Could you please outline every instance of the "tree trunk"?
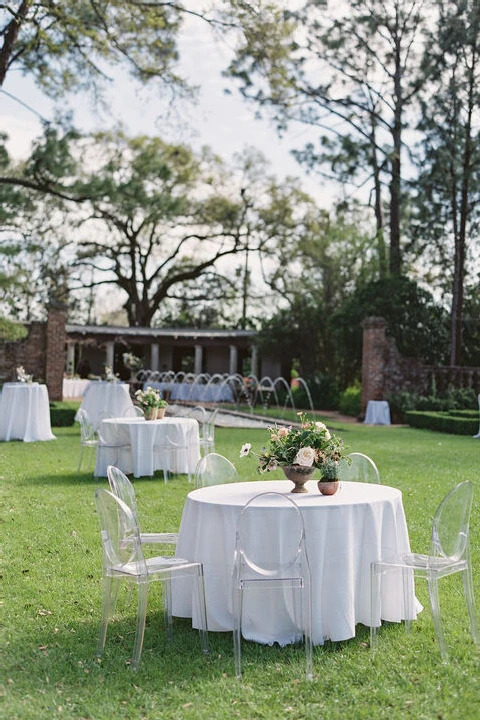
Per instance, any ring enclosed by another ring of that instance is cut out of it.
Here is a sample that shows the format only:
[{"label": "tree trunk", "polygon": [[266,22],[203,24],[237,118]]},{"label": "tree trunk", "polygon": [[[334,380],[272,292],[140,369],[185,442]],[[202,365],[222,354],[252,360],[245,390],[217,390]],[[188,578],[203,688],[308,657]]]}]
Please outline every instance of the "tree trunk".
[{"label": "tree trunk", "polygon": [[22,23],[27,15],[28,13],[31,0],[22,0],[21,4],[15,16],[7,26],[4,35],[4,40],[3,45],[0,50],[0,86],[3,86],[4,82]]}]

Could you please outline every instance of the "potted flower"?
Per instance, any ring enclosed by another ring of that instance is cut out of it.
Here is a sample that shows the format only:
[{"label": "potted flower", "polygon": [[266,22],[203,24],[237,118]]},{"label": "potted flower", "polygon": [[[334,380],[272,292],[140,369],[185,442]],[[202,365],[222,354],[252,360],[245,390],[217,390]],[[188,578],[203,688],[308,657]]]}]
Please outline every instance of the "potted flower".
[{"label": "potted flower", "polygon": [[158,390],[149,387],[145,390],[138,390],[134,393],[139,406],[143,410],[146,420],[152,420],[163,417],[166,408],[169,404],[164,400],[163,400]]},{"label": "potted flower", "polygon": [[[307,419],[304,413],[298,412],[300,422],[299,426],[281,427],[276,425],[268,428],[269,436],[269,443],[258,455],[258,469],[261,474],[281,467],[286,477],[292,481],[295,486],[292,492],[306,492],[305,483],[318,468],[322,474],[318,484],[319,490],[325,494],[333,494],[338,487],[339,462],[346,457],[346,448],[341,438],[330,433],[324,423]],[[241,456],[247,456],[251,450],[251,445],[247,443],[242,447]]]},{"label": "potted flower", "polygon": [[23,366],[18,366],[16,369],[17,378],[18,382],[29,384],[32,384],[33,380],[33,375],[29,374],[26,373]]}]

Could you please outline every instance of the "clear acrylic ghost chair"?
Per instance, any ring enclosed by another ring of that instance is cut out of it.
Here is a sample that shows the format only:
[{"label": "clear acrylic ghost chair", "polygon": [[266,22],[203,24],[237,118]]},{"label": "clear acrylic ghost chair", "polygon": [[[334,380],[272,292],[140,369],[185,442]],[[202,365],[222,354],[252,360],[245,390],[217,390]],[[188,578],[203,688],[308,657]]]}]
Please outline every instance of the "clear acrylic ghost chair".
[{"label": "clear acrylic ghost chair", "polygon": [[286,603],[290,600],[290,609],[296,628],[296,639],[304,639],[306,656],[306,679],[313,679],[311,579],[305,544],[305,532],[303,518],[295,502],[289,496],[275,492],[268,492],[254,496],[243,508],[237,523],[233,573],[233,614],[234,622],[233,639],[236,677],[240,679],[242,675],[241,664],[241,651],[243,594],[250,589],[262,589],[266,591],[281,591]]},{"label": "clear acrylic ghost chair", "polygon": [[155,442],[153,447],[154,457],[158,458],[159,463],[162,469],[165,483],[169,481],[170,472],[176,472],[171,469],[187,463],[187,470],[188,482],[192,483],[192,477],[188,460],[188,446],[183,442],[178,439],[174,439],[167,433],[161,437],[160,442]]},{"label": "clear acrylic ghost chair", "polygon": [[103,564],[102,589],[102,614],[97,652],[98,657],[103,654],[109,618],[114,613],[119,584],[121,580],[136,584],[138,591],[138,601],[135,638],[131,664],[132,670],[138,670],[142,650],[146,618],[149,583],[153,581],[161,581],[164,585],[164,606],[167,629],[171,630],[172,623],[171,600],[171,580],[188,576],[194,579],[193,599],[196,605],[200,627],[200,639],[203,652],[208,653],[208,637],[202,564],[174,557],[157,556],[146,559],[143,553],[138,525],[130,508],[119,498],[104,488],[95,491],[95,499],[101,531]]},{"label": "clear acrylic ghost chair", "polygon": [[[135,491],[133,485],[125,474],[117,467],[111,465],[107,467],[107,476],[112,493],[121,499],[131,510],[139,526],[140,526],[138,515]],[[178,540],[178,533],[159,532],[157,533],[148,533],[140,532],[140,539],[142,544],[167,544],[176,545]]]},{"label": "clear acrylic ghost chair", "polygon": [[205,454],[207,454],[215,451],[215,423],[218,412],[218,408],[217,408],[207,416],[200,429],[200,450]]},{"label": "clear acrylic ghost chair", "polygon": [[349,463],[345,460],[341,461],[339,472],[340,479],[344,481],[354,481],[368,483],[376,483],[380,484],[380,474],[375,463],[371,458],[364,454],[359,452],[352,452],[347,456],[352,461]]},{"label": "clear acrylic ghost chair", "polygon": [[434,627],[442,659],[445,663],[449,658],[441,618],[438,582],[441,578],[458,572],[462,573],[464,591],[472,636],[475,643],[480,643],[480,637],[477,623],[472,578],[472,570],[469,545],[469,526],[473,495],[473,486],[468,480],[459,484],[445,496],[435,513],[432,525],[430,555],[409,553],[391,562],[376,561],[371,564],[371,647],[374,652],[377,648],[377,626],[381,613],[381,576],[390,571],[402,572],[404,595],[404,603],[408,618],[414,617],[414,608],[413,577],[423,577],[427,582]]},{"label": "clear acrylic ghost chair", "polygon": [[80,424],[81,435],[80,442],[81,446],[77,472],[80,471],[84,454],[85,448],[89,448],[89,461],[91,465],[94,450],[98,446],[99,440],[93,424],[88,414],[84,409],[80,408],[77,413],[77,417]]},{"label": "clear acrylic ghost chair", "polygon": [[225,457],[217,453],[210,453],[201,458],[195,469],[194,483],[196,488],[213,485],[235,482],[239,482],[239,475],[234,465]]},{"label": "clear acrylic ghost chair", "polygon": [[133,405],[133,406],[128,407],[124,410],[123,415],[123,417],[128,418],[144,418],[145,416],[144,412],[141,407],[137,405]]}]

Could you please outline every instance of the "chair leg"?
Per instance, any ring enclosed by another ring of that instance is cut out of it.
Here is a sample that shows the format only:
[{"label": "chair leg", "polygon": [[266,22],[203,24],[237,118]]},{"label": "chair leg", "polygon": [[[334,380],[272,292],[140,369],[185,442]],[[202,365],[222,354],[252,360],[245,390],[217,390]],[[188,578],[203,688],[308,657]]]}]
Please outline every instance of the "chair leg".
[{"label": "chair leg", "polygon": [[448,652],[442,625],[440,613],[440,605],[438,587],[438,579],[433,577],[427,577],[428,589],[433,620],[435,632],[439,646],[441,656],[443,662],[448,662]]},{"label": "chair leg", "polygon": [[306,674],[307,680],[313,680],[313,664],[312,629],[312,619],[311,596],[310,587],[305,583],[302,591],[304,595],[303,622],[304,639],[306,656]]},{"label": "chair leg", "polygon": [[477,621],[473,587],[471,568],[467,566],[467,568],[462,572],[462,576],[464,588],[464,592],[469,616],[472,638],[477,645],[480,641],[480,636]]},{"label": "chair leg", "polygon": [[[375,653],[378,648],[378,629],[381,625],[381,581],[382,567],[379,563],[373,562],[371,565],[371,592],[370,615],[370,645],[371,651]],[[380,625],[376,625],[378,621]]]},{"label": "chair leg", "polygon": [[146,615],[148,596],[148,582],[140,582],[138,585],[138,600],[137,619],[135,640],[131,666],[134,671],[137,671],[139,667],[143,643],[146,619]]},{"label": "chair leg", "polygon": [[241,666],[241,628],[242,606],[242,599],[243,593],[241,588],[235,587],[233,593],[233,619],[234,623],[233,634],[234,656],[235,666],[235,672],[237,679],[241,679],[242,675]]},{"label": "chair leg", "polygon": [[209,652],[208,626],[207,621],[205,592],[204,577],[202,568],[199,568],[195,577],[194,590],[194,599],[197,605],[198,611],[198,616],[200,620],[199,627],[199,631],[201,647],[204,654],[208,654]]},{"label": "chair leg", "polygon": [[173,635],[172,603],[172,599],[171,578],[168,576],[166,576],[163,585],[163,589],[164,597],[163,595],[164,609],[164,622],[166,630],[167,638],[171,642]]},{"label": "chair leg", "polygon": [[77,472],[79,472],[81,468],[84,451],[84,447],[82,444],[80,450],[80,455],[77,470]]},{"label": "chair leg", "polygon": [[119,581],[109,577],[104,577],[102,580],[102,612],[97,649],[97,656],[101,658],[104,650],[109,619],[112,613],[118,590],[118,585]]}]

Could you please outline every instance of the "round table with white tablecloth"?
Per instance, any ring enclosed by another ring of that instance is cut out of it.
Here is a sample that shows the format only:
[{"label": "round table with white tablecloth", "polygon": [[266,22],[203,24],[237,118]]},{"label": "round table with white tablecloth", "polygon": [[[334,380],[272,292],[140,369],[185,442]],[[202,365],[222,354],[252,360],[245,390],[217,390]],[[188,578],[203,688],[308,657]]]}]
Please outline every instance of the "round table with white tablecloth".
[{"label": "round table with white tablecloth", "polygon": [[48,391],[46,385],[35,383],[4,383],[0,399],[0,440],[7,441],[17,439],[25,442],[44,441],[55,439],[51,431],[50,409]]},{"label": "round table with white tablecloth", "polygon": [[[320,645],[327,639],[339,641],[354,637],[356,623],[370,624],[370,566],[372,561],[382,558],[386,560],[409,550],[409,540],[400,490],[391,487],[353,482],[342,482],[340,490],[333,496],[320,495],[315,481],[308,481],[308,494],[292,495],[304,518],[306,545],[312,578],[313,642]],[[266,481],[234,483],[200,488],[189,493],[183,511],[177,547],[177,556],[203,562],[209,631],[228,631],[233,629],[232,602],[232,573],[237,522],[243,507],[254,495],[264,492],[289,493],[292,487],[290,481]],[[295,633],[286,602],[274,600],[268,590],[244,599],[243,633],[246,638],[265,643],[277,642],[287,644]],[[405,615],[401,575],[392,574],[382,585],[382,619],[400,621]],[[185,617],[192,617],[192,606],[187,594],[177,591],[174,595],[173,614]],[[268,527],[270,514],[279,513],[273,498],[258,514],[258,526]],[[265,542],[272,542],[272,555],[282,538],[273,535]],[[194,626],[199,625],[193,616]]]},{"label": "round table with white tablecloth", "polygon": [[390,425],[391,423],[389,402],[385,401],[368,400],[364,422],[365,424],[384,425]]},{"label": "round table with white tablecloth", "polygon": [[100,420],[105,416],[116,417],[122,417],[126,410],[133,407],[133,403],[130,396],[129,387],[128,383],[100,381],[91,381],[85,390],[80,408],[86,411],[94,426],[97,430]]},{"label": "round table with white tablecloth", "polygon": [[[165,457],[154,449],[166,444],[167,436],[172,443],[186,450],[166,451],[168,470],[177,473],[193,473],[200,458],[199,427],[197,420],[190,418],[168,417],[159,420],[149,421],[139,417],[134,418],[114,418],[103,420],[100,425],[99,431],[102,438],[107,445],[103,448],[101,443],[97,448],[96,476],[105,476],[108,464],[116,464],[125,473],[133,473],[135,477],[152,476],[157,469],[162,469]],[[118,453],[113,445],[129,445],[129,451]]]},{"label": "round table with white tablecloth", "polygon": [[62,395],[64,399],[71,398],[78,398],[82,397],[86,389],[91,381],[87,379],[77,378],[64,378],[62,384]]}]

